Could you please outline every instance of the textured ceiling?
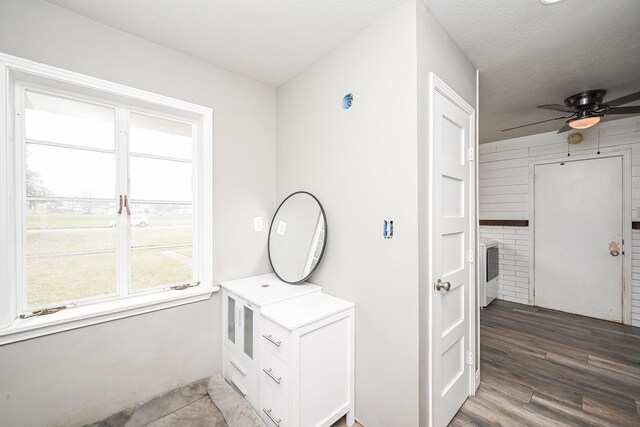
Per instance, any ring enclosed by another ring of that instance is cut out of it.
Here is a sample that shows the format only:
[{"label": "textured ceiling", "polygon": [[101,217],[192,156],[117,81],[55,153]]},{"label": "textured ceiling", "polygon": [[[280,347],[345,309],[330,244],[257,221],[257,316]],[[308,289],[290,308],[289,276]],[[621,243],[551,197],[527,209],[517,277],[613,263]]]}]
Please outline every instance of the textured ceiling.
[{"label": "textured ceiling", "polygon": [[188,55],[269,84],[276,85],[283,83],[310,65],[351,35],[356,33],[370,24],[385,10],[401,4],[404,0],[152,0],[46,0],[89,18],[156,43],[175,49]]},{"label": "textured ceiling", "polygon": [[640,91],[640,0],[567,0],[554,5],[542,5],[539,0],[424,0],[428,7],[474,64],[480,71],[480,140],[486,142],[556,130],[562,125],[562,121],[537,125],[514,131],[500,132],[501,129],[560,116],[554,112],[534,108],[542,104],[561,103],[568,96],[584,90],[597,89],[608,89],[605,101],[633,92]]},{"label": "textured ceiling", "polygon": [[[608,89],[606,100],[640,90],[640,0],[566,0],[558,4],[545,6],[538,0],[423,0],[465,53],[480,71],[480,140],[485,142],[550,131],[561,127],[561,121],[538,125],[502,133],[501,129],[559,116],[553,112],[537,109],[536,105],[562,102],[565,97],[584,90]],[[310,65],[350,36],[370,24],[385,10],[396,6],[405,0],[46,0],[92,19],[274,86],[283,83]]]}]

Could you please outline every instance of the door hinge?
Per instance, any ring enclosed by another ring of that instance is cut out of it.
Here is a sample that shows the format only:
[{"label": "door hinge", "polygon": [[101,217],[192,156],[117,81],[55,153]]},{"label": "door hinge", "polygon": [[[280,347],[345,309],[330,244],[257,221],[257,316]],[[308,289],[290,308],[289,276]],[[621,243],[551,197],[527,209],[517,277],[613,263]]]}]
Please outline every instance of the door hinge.
[{"label": "door hinge", "polygon": [[533,175],[533,181],[535,184],[536,180],[536,175]]},{"label": "door hinge", "polygon": [[467,351],[466,355],[467,357],[467,364],[471,366],[475,365],[474,364],[474,353],[470,351]]},{"label": "door hinge", "polygon": [[468,149],[468,159],[469,161],[473,161],[474,159],[474,148],[472,147]]},{"label": "door hinge", "polygon": [[474,254],[473,250],[469,250],[468,253],[468,263],[473,263],[474,261]]}]

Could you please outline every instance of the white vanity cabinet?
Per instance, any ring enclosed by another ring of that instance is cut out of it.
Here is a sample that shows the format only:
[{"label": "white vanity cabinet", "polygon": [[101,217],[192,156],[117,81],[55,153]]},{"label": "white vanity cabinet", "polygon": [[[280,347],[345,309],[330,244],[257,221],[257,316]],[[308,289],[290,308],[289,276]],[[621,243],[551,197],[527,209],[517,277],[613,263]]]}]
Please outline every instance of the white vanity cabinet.
[{"label": "white vanity cabinet", "polygon": [[354,424],[354,304],[319,292],[310,295],[267,306],[261,310],[261,328],[262,332],[260,374],[260,416],[268,427],[296,427],[329,426],[346,414],[348,426]]},{"label": "white vanity cabinet", "polygon": [[290,285],[281,281],[274,273],[220,283],[222,290],[222,319],[223,343],[223,377],[244,396],[254,409],[258,412],[260,407],[259,372],[262,334],[261,319],[261,310],[265,307],[280,302],[314,293],[320,293],[321,287],[312,284]]}]

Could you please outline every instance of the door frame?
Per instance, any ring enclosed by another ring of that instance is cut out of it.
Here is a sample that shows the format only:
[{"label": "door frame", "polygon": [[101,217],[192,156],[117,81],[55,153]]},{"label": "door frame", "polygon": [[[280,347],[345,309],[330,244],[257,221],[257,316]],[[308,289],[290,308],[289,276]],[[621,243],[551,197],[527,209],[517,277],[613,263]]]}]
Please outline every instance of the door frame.
[{"label": "door frame", "polygon": [[429,72],[428,105],[429,110],[428,119],[429,128],[428,133],[428,177],[429,181],[428,212],[429,255],[428,260],[428,283],[430,288],[428,294],[429,343],[428,352],[428,365],[429,387],[428,397],[429,425],[433,425],[433,339],[433,284],[436,279],[433,275],[432,255],[433,239],[433,175],[434,119],[434,104],[435,92],[439,93],[462,109],[469,117],[469,125],[473,160],[468,160],[470,169],[469,174],[469,234],[470,248],[473,252],[473,261],[469,267],[469,290],[466,297],[468,301],[468,311],[466,315],[469,320],[468,328],[469,348],[474,356],[474,363],[468,366],[468,396],[475,395],[477,387],[476,381],[480,376],[479,365],[479,351],[476,347],[476,320],[479,314],[479,307],[476,300],[478,282],[477,277],[478,268],[477,257],[478,252],[477,195],[477,163],[478,141],[476,110],[470,105],[448,85],[433,72]]},{"label": "door frame", "polygon": [[632,149],[626,149],[613,151],[603,152],[599,154],[582,154],[562,157],[558,156],[544,159],[534,159],[529,162],[529,277],[529,305],[535,305],[535,298],[534,294],[535,286],[535,185],[534,180],[535,166],[565,162],[589,160],[604,158],[621,157],[623,165],[622,175],[623,181],[623,215],[622,234],[624,242],[622,247],[624,254],[622,260],[623,265],[622,286],[622,323],[631,325],[632,305],[632,252],[632,216],[631,212],[632,192]]}]

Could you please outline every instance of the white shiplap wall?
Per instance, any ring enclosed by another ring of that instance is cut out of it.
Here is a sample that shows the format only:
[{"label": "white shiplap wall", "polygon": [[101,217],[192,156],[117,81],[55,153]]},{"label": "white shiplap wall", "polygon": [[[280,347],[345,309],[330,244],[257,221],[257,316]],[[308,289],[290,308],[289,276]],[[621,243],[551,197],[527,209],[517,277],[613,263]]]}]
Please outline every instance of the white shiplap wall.
[{"label": "white shiplap wall", "polygon": [[[558,134],[551,132],[541,134],[482,144],[479,149],[479,199],[480,219],[529,219],[529,163],[533,160],[556,159],[567,155],[566,133]],[[632,220],[640,220],[640,117],[633,117],[604,123],[595,128],[581,131],[585,139],[578,145],[569,147],[574,155],[596,153],[598,145],[598,127],[600,134],[600,151],[604,153],[632,149]],[[500,298],[517,302],[528,303],[528,267],[531,256],[528,245],[529,233],[528,228],[516,227],[488,227],[482,226],[480,230],[481,237],[488,237],[499,241],[505,256],[499,277],[500,289]],[[632,318],[634,326],[640,326],[640,231],[634,231],[632,246]],[[511,236],[523,236],[520,240]],[[523,279],[526,273],[526,289]]]}]

